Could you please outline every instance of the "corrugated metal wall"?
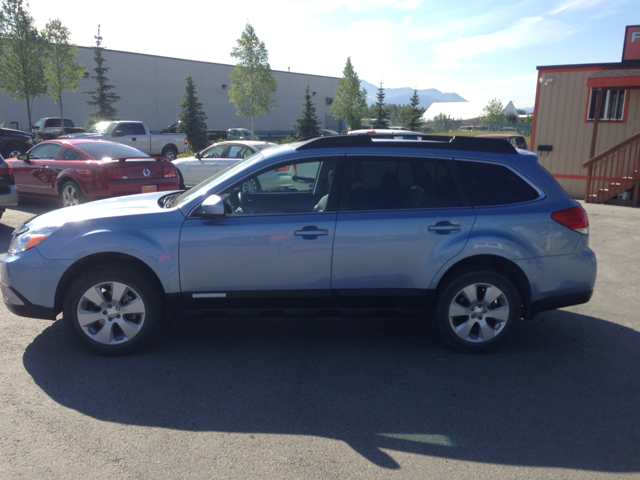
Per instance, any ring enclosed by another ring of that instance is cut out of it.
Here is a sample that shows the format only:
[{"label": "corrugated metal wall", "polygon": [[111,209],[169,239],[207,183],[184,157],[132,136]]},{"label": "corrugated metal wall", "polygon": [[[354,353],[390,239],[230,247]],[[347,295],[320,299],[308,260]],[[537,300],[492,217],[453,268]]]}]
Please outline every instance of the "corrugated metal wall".
[{"label": "corrugated metal wall", "polygon": [[[209,129],[222,130],[233,127],[250,127],[252,119],[237,117],[235,106],[229,102],[229,65],[193,61],[124,52],[105,50],[102,55],[106,60],[104,66],[110,68],[106,75],[121,100],[115,104],[120,118],[145,121],[151,130],[159,130],[175,122],[179,109],[178,105],[184,93],[185,78],[189,70],[193,75],[198,91],[198,97],[204,104]],[[301,114],[305,85],[309,82],[318,114],[321,119],[330,114],[330,108],[326,101],[327,97],[333,97],[338,84],[338,78],[277,71],[278,89],[275,96],[278,106],[268,115],[262,115],[256,118],[255,127],[257,131],[275,130],[292,131],[295,120]],[[64,115],[82,127],[88,119],[87,113],[93,111],[85,103],[89,96],[81,92],[95,88],[96,84],[92,78],[81,79],[77,92],[63,94]],[[26,102],[15,100],[0,91],[0,122],[9,127],[11,122],[19,122],[19,129],[28,129]],[[47,95],[35,99],[32,111],[32,123],[42,117],[59,116],[59,107]],[[85,65],[92,76],[95,65],[92,48],[80,47],[77,61]]]},{"label": "corrugated metal wall", "polygon": [[[593,126],[593,122],[585,122],[590,90],[587,87],[587,78],[601,69],[595,69],[539,70],[542,78],[553,78],[553,82],[539,84],[539,96],[536,114],[535,141],[532,150],[536,151],[538,145],[552,145],[553,151],[539,153],[541,164],[556,177],[558,181],[572,198],[583,199],[586,185],[586,173],[581,164],[589,159]],[[640,131],[640,90],[630,90],[627,99],[627,113],[625,122],[600,122],[596,147],[596,155],[612,147]]]}]

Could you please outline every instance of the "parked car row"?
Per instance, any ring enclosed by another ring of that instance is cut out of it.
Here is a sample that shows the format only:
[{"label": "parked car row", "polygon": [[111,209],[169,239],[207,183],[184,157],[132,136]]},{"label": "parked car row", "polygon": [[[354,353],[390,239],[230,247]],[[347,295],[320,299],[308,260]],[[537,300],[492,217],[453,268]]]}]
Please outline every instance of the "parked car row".
[{"label": "parked car row", "polygon": [[[224,130],[212,130],[208,129],[207,124],[203,122],[201,127],[207,132],[209,140],[217,140],[221,138],[227,140],[260,140],[258,136],[254,134],[248,129],[235,127]],[[181,126],[182,122],[177,122],[161,130],[161,133],[176,133],[181,132]]]}]

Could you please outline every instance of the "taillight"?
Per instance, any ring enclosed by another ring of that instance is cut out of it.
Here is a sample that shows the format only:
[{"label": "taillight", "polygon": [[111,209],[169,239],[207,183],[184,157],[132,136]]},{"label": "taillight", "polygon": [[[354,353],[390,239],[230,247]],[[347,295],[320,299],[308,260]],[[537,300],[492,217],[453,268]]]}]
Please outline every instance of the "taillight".
[{"label": "taillight", "polygon": [[176,169],[174,167],[170,166],[163,166],[162,169],[164,178],[173,178],[177,177]]},{"label": "taillight", "polygon": [[188,139],[185,135],[184,140],[184,144],[187,145],[188,145]]},{"label": "taillight", "polygon": [[566,227],[583,234],[588,234],[588,230],[589,224],[587,215],[584,209],[579,206],[578,206],[567,209],[558,211],[552,213],[551,218]]},{"label": "taillight", "polygon": [[277,168],[273,171],[278,172],[288,171],[290,167],[291,166],[287,165],[282,167]]},{"label": "taillight", "polygon": [[107,179],[112,180],[116,180],[127,179],[127,172],[126,168],[110,168],[106,170]]},{"label": "taillight", "polygon": [[0,175],[8,175],[12,173],[10,168],[0,168]]}]

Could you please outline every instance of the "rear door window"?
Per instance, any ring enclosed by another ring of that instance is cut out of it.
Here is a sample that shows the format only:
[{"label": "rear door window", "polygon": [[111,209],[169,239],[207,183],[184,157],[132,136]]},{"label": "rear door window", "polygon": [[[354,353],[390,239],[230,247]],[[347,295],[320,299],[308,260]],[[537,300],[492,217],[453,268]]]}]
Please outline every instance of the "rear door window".
[{"label": "rear door window", "polygon": [[505,205],[521,203],[536,200],[541,195],[535,188],[513,171],[505,166],[495,164],[469,161],[456,161],[460,173],[460,177],[467,195],[473,207]]},{"label": "rear door window", "polygon": [[340,200],[339,211],[348,211],[400,210],[422,208],[448,208],[464,206],[457,186],[444,160],[427,158],[377,157],[353,157],[347,162]]}]

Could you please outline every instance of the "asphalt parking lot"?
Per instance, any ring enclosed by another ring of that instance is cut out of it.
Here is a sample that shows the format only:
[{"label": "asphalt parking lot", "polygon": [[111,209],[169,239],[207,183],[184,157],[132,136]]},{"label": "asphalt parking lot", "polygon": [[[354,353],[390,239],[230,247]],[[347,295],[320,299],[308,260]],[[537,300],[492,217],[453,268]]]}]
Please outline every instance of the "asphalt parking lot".
[{"label": "asphalt parking lot", "polygon": [[[111,359],[92,356],[75,345],[59,322],[18,318],[0,304],[0,478],[131,479],[186,478],[277,479],[290,478],[333,479],[421,478],[489,479],[502,478],[615,479],[640,477],[640,209],[586,204],[591,226],[591,246],[598,256],[598,278],[594,296],[589,304],[541,314],[531,322],[522,322],[507,347],[494,354],[475,356],[455,353],[442,346],[424,324],[412,318],[272,318],[175,320],[150,349],[139,355]],[[13,227],[51,207],[28,202],[5,213],[0,223],[0,253],[6,252]]]}]

